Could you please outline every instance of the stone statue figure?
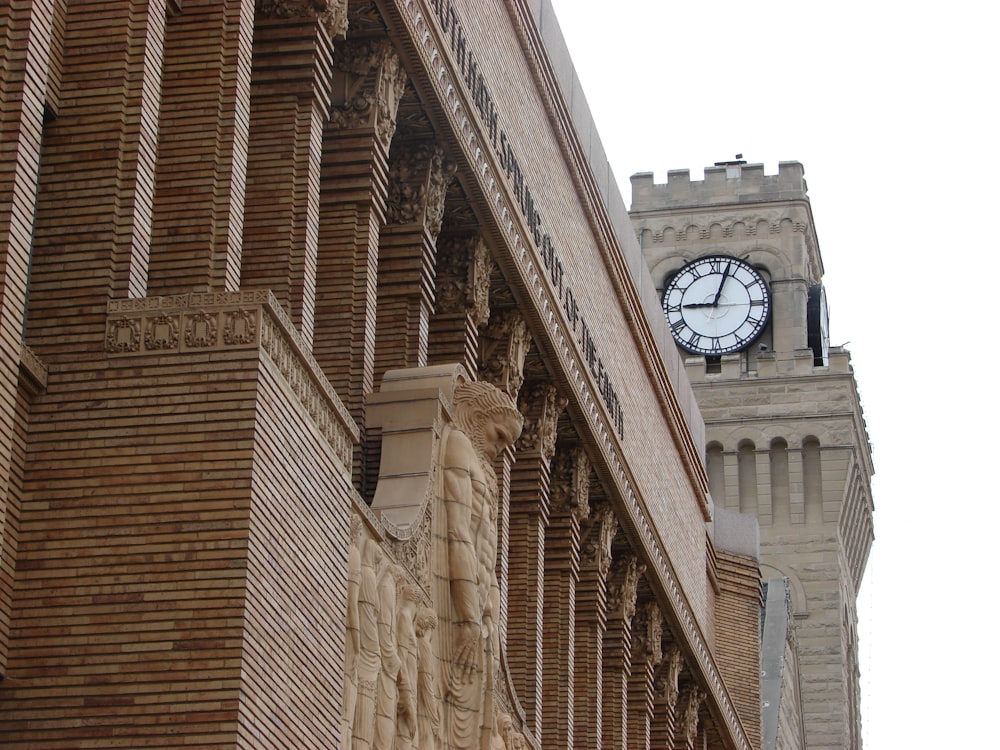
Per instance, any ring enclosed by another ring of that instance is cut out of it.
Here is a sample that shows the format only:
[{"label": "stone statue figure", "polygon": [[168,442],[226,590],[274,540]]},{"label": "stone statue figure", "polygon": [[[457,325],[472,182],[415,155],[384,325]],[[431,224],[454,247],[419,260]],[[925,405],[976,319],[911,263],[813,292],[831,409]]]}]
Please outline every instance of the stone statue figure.
[{"label": "stone statue figure", "polygon": [[505,448],[514,444],[522,429],[522,418],[509,396],[486,382],[461,383],[454,391],[454,424],[443,433],[440,461],[440,496],[443,505],[444,539],[438,539],[437,565],[439,588],[435,595],[440,623],[439,641],[445,681],[446,744],[451,748],[475,748],[489,750],[495,724],[492,694],[500,657],[499,629],[500,589],[496,574],[498,535],[498,485],[493,463]]},{"label": "stone statue figure", "polygon": [[418,725],[417,744],[420,750],[438,750],[441,746],[441,704],[442,698],[438,676],[438,662],[432,642],[433,632],[439,621],[434,610],[428,607],[422,607],[418,610],[415,622],[418,654],[417,665],[417,721]]}]

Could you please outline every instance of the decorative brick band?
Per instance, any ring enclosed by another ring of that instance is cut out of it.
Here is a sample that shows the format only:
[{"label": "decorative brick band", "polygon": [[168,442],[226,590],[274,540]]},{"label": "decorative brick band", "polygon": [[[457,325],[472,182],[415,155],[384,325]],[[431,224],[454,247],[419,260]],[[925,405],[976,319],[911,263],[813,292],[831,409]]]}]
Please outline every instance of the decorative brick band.
[{"label": "decorative brick band", "polygon": [[109,300],[105,340],[105,352],[112,357],[195,353],[239,349],[260,349],[273,361],[324,437],[346,467],[351,466],[353,447],[359,440],[358,428],[273,295],[267,289],[255,291],[194,293],[160,297]]}]

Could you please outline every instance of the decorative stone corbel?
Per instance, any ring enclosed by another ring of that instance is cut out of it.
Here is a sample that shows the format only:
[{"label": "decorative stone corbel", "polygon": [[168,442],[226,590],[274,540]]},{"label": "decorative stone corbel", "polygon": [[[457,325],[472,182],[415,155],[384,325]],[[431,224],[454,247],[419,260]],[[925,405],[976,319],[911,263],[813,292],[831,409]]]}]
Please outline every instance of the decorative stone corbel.
[{"label": "decorative stone corbel", "polygon": [[391,152],[387,218],[390,223],[401,224],[422,224],[432,239],[436,241],[443,220],[445,199],[448,186],[457,168],[453,163],[446,161],[441,147],[433,143],[417,143]]}]

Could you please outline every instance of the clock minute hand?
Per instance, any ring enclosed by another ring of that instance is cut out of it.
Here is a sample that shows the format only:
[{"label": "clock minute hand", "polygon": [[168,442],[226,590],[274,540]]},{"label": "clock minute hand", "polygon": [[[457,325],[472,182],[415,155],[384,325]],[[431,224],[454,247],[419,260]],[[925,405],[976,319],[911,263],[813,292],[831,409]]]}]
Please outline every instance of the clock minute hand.
[{"label": "clock minute hand", "polygon": [[711,305],[712,307],[716,306],[719,302],[725,282],[729,275],[731,268],[731,262],[728,263],[723,273],[718,289]]}]

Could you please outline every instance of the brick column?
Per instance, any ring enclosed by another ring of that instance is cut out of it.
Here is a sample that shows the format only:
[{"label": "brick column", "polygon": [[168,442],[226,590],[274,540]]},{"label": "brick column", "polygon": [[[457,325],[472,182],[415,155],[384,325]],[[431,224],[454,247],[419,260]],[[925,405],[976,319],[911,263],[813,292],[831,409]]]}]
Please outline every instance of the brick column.
[{"label": "brick column", "polygon": [[580,578],[577,588],[576,605],[574,696],[574,749],[599,750],[602,746],[603,714],[603,643],[607,622],[607,579],[611,561],[611,544],[619,526],[611,507],[605,503],[594,513],[582,548]]},{"label": "brick column", "polygon": [[251,69],[254,6],[250,0],[183,0],[183,10],[168,21],[165,34],[163,86],[149,268],[148,296],[180,294],[191,291],[234,290],[239,287],[249,125]]},{"label": "brick column", "polygon": [[[61,63],[61,93],[48,91],[57,102],[57,116],[46,125],[44,151],[39,170],[32,255],[30,310],[26,338],[42,360],[103,350],[105,308],[109,297],[145,296],[150,236],[166,0],[115,0],[104,2],[75,2],[66,4]],[[33,116],[24,120],[23,146],[38,138],[41,122]],[[38,40],[34,54],[40,54],[47,41]],[[33,3],[40,11],[51,4]],[[3,143],[12,142],[5,132]]]},{"label": "brick column", "polygon": [[574,746],[576,595],[580,571],[581,537],[580,522],[589,516],[589,489],[590,465],[583,448],[558,449],[555,457],[550,484],[551,512],[544,545],[544,606],[542,614],[543,644],[541,714],[540,727],[542,748],[570,748]]},{"label": "brick column", "polygon": [[693,683],[689,683],[681,689],[676,716],[676,727],[674,735],[674,750],[697,750],[696,741],[699,729],[699,711],[706,694]]},{"label": "brick column", "polygon": [[[323,143],[313,354],[358,425],[362,426],[362,442],[364,446],[365,400],[374,388],[378,253],[379,236],[386,219],[389,144],[396,127],[396,113],[406,80],[399,59],[385,38],[338,44],[334,59],[334,108]],[[354,459],[355,486],[362,487],[363,470],[360,452]]]},{"label": "brick column", "polygon": [[650,728],[651,747],[668,749],[673,748],[677,724],[677,704],[679,696],[679,677],[684,665],[683,655],[675,643],[668,648],[660,669],[654,680],[654,701],[652,722]]},{"label": "brick column", "polygon": [[425,366],[427,362],[429,320],[434,304],[436,241],[441,228],[446,190],[454,168],[445,164],[441,147],[425,142],[394,142],[390,154],[390,169],[387,224],[382,231],[379,245],[375,356],[375,377],[377,382],[390,369]]},{"label": "brick column", "polygon": [[508,662],[517,695],[526,715],[526,722],[536,736],[540,735],[543,657],[542,638],[542,617],[544,597],[545,531],[549,521],[550,495],[550,468],[555,449],[558,416],[567,402],[558,398],[555,388],[549,381],[527,383],[520,391],[519,407],[525,417],[524,427],[517,446],[517,463],[513,466],[511,478],[508,590],[517,594],[508,601],[507,642]]},{"label": "brick column", "polygon": [[662,613],[655,601],[649,601],[639,608],[637,616],[633,623],[633,637],[632,662],[628,685],[628,729],[627,746],[629,750],[649,750],[656,745],[651,745],[651,727],[654,713],[654,675],[663,658],[661,643],[663,622]]},{"label": "brick column", "polygon": [[632,651],[632,620],[635,614],[638,581],[645,568],[632,554],[626,554],[614,560],[608,583],[608,603],[607,626],[603,636],[602,670],[603,674],[603,713],[602,744],[610,748],[626,748],[628,735],[628,687],[631,673]]},{"label": "brick column", "polygon": [[270,288],[292,320],[303,339],[311,346],[314,324],[317,242],[319,230],[319,190],[323,133],[332,108],[332,75],[333,37],[346,22],[346,14],[329,16],[316,10],[316,3],[299,0],[257,0],[257,19],[254,27],[249,150],[241,287]]},{"label": "brick column", "polygon": [[484,240],[478,232],[453,235],[439,238],[438,246],[435,311],[430,321],[428,352],[428,364],[455,362],[461,362],[469,372],[476,372],[479,348],[479,328],[485,325],[490,316],[489,303],[490,273],[494,264]]},{"label": "brick column", "polygon": [[6,29],[6,44],[0,46],[0,69],[3,73],[3,105],[0,109],[0,212],[0,675],[4,672],[16,545],[18,502],[10,475],[18,472],[17,437],[24,419],[18,417],[19,395],[19,370],[35,207],[47,81],[52,67],[51,50],[54,14],[54,2],[31,2],[18,8],[9,2],[0,9],[0,26]]}]

